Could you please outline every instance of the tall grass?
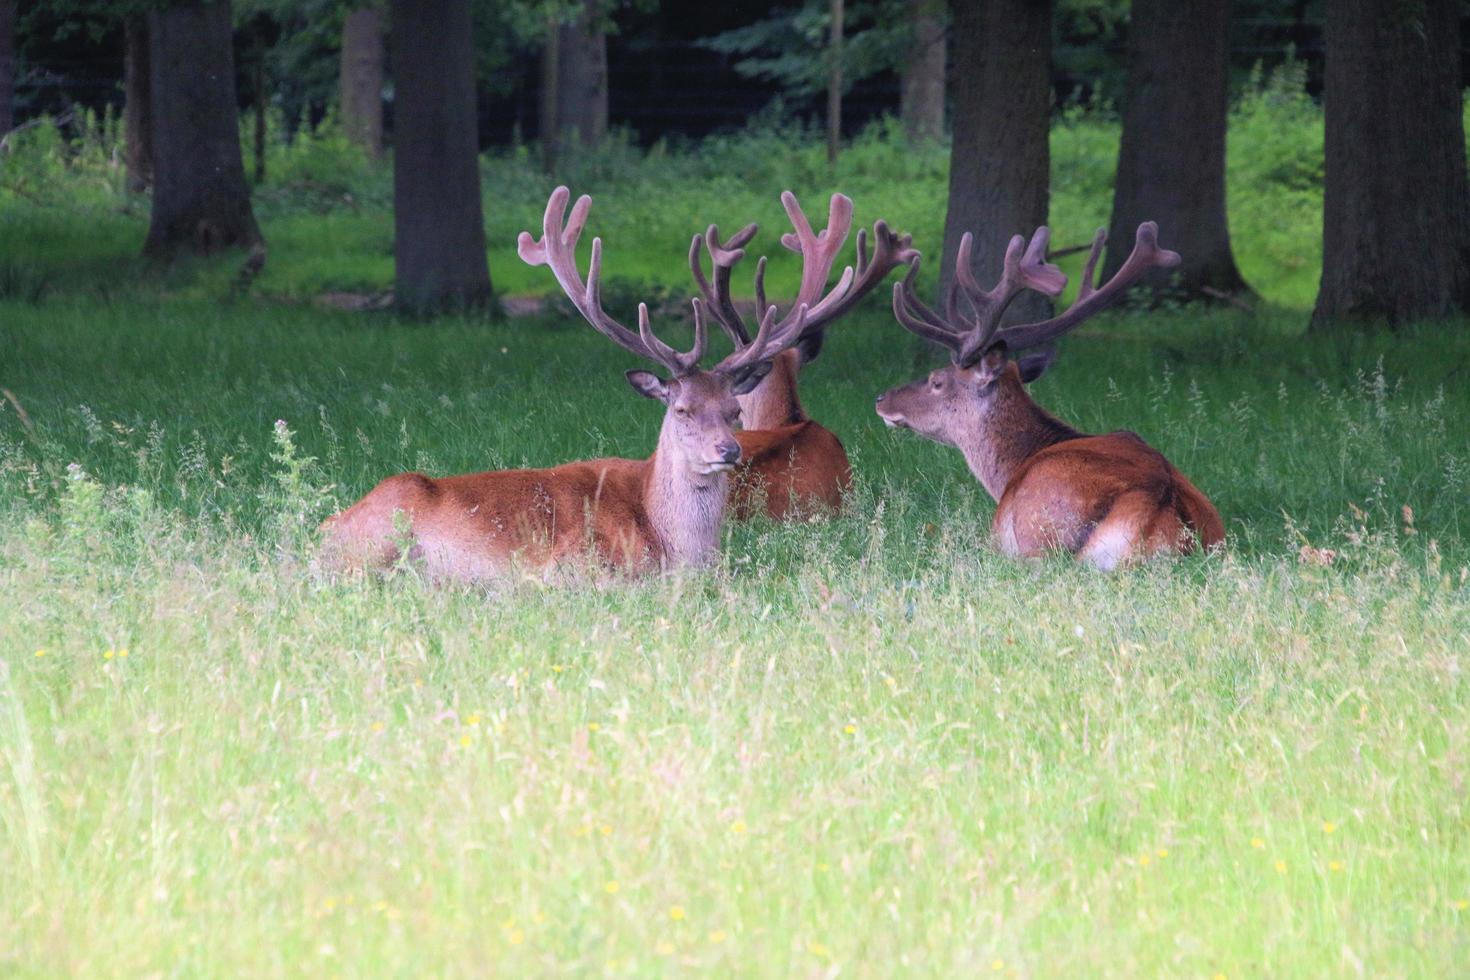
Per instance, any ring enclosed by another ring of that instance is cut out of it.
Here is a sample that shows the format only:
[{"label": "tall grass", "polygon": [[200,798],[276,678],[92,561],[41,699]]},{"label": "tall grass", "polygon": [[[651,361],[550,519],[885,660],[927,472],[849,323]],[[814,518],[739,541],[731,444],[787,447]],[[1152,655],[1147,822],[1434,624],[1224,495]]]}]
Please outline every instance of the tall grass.
[{"label": "tall grass", "polygon": [[[1255,318],[1219,311],[1122,312],[1072,335],[1036,397],[1081,428],[1138,430],[1218,503],[1231,537],[1227,552],[1102,577],[1063,560],[1011,563],[985,546],[992,505],[953,451],[880,428],[871,397],[930,364],[877,303],[837,327],[802,383],[806,407],[846,442],[858,477],[851,509],[831,522],[729,527],[718,567],[668,579],[432,586],[410,569],[380,581],[331,581],[312,568],[314,522],[404,468],[446,473],[650,451],[660,411],[624,387],[625,356],[571,319],[405,321],[274,300],[387,283],[387,230],[380,171],[344,172],[355,204],[321,204],[340,189],[294,185],[284,158],[258,196],[273,250],[260,297],[225,297],[231,260],[146,272],[130,263],[143,218],[108,179],[108,162],[62,147],[68,179],[1,193],[0,436],[0,972],[22,976],[121,974],[405,974],[1189,976],[1454,975],[1470,950],[1470,830],[1464,803],[1470,745],[1470,525],[1468,334],[1460,324],[1325,341],[1300,336],[1299,299],[1314,273],[1286,265],[1305,215],[1237,193],[1234,206],[1276,229],[1240,256],[1282,307]],[[758,138],[589,159],[571,183],[598,195],[594,220],[625,294],[682,282],[683,244],[699,221],[777,220],[776,190],[853,189],[863,218],[911,215],[937,235],[940,149],[898,156],[881,133],[852,147],[834,184],[814,147]],[[1114,130],[1081,114],[1058,125],[1058,241],[1102,221]],[[492,241],[536,220],[548,182],[516,155],[486,161]],[[1235,132],[1277,138],[1283,112],[1311,112],[1262,97],[1238,109]],[[1302,180],[1303,149],[1291,143],[1246,164]],[[540,283],[491,255],[503,289]]]}]

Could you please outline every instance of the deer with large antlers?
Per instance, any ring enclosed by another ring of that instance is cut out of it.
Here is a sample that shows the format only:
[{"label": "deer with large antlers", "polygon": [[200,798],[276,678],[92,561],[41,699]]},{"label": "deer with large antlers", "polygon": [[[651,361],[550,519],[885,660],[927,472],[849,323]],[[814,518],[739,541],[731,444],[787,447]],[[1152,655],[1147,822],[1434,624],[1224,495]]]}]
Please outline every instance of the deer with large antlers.
[{"label": "deer with large antlers", "polygon": [[410,558],[422,562],[430,576],[457,579],[486,579],[516,565],[543,569],[586,559],[633,572],[706,564],[716,555],[729,494],[728,479],[742,452],[734,430],[740,411],[737,397],[750,391],[769,370],[773,360],[803,337],[808,309],[803,303],[778,322],[775,306],[766,308],[754,336],[737,338],[734,351],[707,371],[698,367],[708,342],[703,299],[693,299],[694,346],[681,354],[653,335],[646,303],[639,306],[636,333],[603,310],[600,298],[602,242],[594,237],[586,281],[578,270],[574,253],[589,214],[591,199],[583,195],[566,215],[570,192],[559,186],[548,201],[540,240],[523,231],[518,240],[519,255],[530,265],[546,265],[576,309],[591,326],[620,347],[665,369],[667,379],[643,369],[626,372],[636,392],[666,405],[656,451],[646,460],[598,459],[544,469],[499,471],[435,479],[414,472],[389,477],[349,508],[324,522],[328,563],[341,567],[388,567],[398,560],[406,537]]},{"label": "deer with large antlers", "polygon": [[1157,226],[1148,221],[1138,228],[1134,250],[1113,278],[1100,287],[1094,285],[1094,271],[1106,237],[1101,229],[1095,237],[1076,300],[1065,312],[1042,322],[1001,326],[1003,313],[1023,289],[1057,297],[1067,284],[1063,271],[1045,261],[1049,232],[1042,226],[1027,244],[1020,235],[1010,240],[999,284],[987,292],[975,280],[971,264],[972,236],[964,235],[942,315],[913,294],[918,260],[893,292],[895,318],[907,329],[950,350],[952,363],[923,379],[878,395],[876,412],[887,423],[961,450],[972,473],[997,501],[991,534],[1001,551],[1015,557],[1031,557],[1060,548],[1104,570],[1161,554],[1216,547],[1224,540],[1224,527],[1214,506],[1168,460],[1131,431],[1087,436],[1054,417],[1032,401],[1024,386],[1043,374],[1055,356],[1054,340],[1115,301],[1150,269],[1172,267],[1180,261],[1178,254],[1157,246]]},{"label": "deer with large antlers", "polygon": [[[852,226],[853,202],[842,194],[831,195],[827,227],[815,233],[795,196],[789,190],[780,197],[794,230],[782,236],[782,245],[803,258],[802,276],[787,321],[805,307],[805,323],[796,341],[773,359],[768,373],[748,392],[737,395],[743,431],[736,433],[743,455],[733,485],[735,515],[743,520],[762,510],[774,519],[839,509],[851,482],[850,462],[839,438],[805,414],[797,392],[797,374],[820,353],[825,329],[880,284],[892,270],[916,258],[909,236],[895,234],[881,219],[873,225],[873,255],[869,256],[865,229],[858,229],[856,267],[848,266],[830,290],[826,286]],[[731,273],[758,230],[753,222],[722,242],[715,224],[691,241],[689,266],[709,312],[738,347],[750,343],[749,327],[730,296]],[[754,277],[757,310],[768,310],[764,285],[766,257],[759,258]],[[708,252],[713,272],[707,279],[703,270],[702,250]]]}]

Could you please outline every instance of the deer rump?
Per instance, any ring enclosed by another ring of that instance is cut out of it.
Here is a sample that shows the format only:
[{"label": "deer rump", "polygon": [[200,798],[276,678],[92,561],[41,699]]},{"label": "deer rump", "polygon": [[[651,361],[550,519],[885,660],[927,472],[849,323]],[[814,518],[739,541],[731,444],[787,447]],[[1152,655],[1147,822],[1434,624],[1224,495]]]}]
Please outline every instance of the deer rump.
[{"label": "deer rump", "polygon": [[433,479],[416,472],[386,478],[358,502],[323,522],[325,564],[337,570],[386,570],[405,558],[420,563],[430,577],[460,580],[487,579],[519,566],[539,569],[592,564],[636,574],[660,568],[665,552],[643,505],[645,484],[649,476],[647,461],[607,458],[569,463],[551,468],[487,472]]},{"label": "deer rump", "polygon": [[1012,476],[998,502],[991,530],[998,549],[1011,557],[1037,557],[1056,548],[1064,550],[1106,571],[1126,562],[1171,553],[1187,554],[1197,547],[1212,548],[1224,542],[1224,525],[1212,504],[1178,469],[1134,432],[1120,431],[1102,435],[1082,436],[1053,444],[1026,459]]},{"label": "deer rump", "polygon": [[795,517],[827,516],[839,512],[852,481],[852,472],[844,447],[836,435],[814,421],[807,420],[773,429],[743,430],[735,433],[743,454],[731,481],[731,503],[736,520],[746,521],[761,513],[777,521]]}]

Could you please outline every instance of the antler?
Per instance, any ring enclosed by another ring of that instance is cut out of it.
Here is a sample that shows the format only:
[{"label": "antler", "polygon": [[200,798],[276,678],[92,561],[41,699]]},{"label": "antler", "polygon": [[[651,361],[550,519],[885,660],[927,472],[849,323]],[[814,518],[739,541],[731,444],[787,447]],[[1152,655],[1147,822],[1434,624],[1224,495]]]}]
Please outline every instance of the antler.
[{"label": "antler", "polygon": [[[838,193],[830,197],[828,225],[821,233],[814,232],[795,195],[788,191],[780,198],[795,231],[782,235],[782,244],[804,259],[799,291],[786,317],[768,327],[766,320],[772,315],[764,292],[765,256],[758,261],[755,277],[757,308],[764,311],[760,328],[770,330],[772,339],[790,335],[790,341],[779,346],[783,349],[806,335],[821,330],[848,311],[883,280],[892,269],[917,257],[909,235],[897,235],[881,219],[874,224],[874,253],[869,256],[865,229],[857,234],[857,265],[845,269],[837,284],[829,291],[826,284],[850,229],[853,209],[852,200]],[[691,243],[689,262],[696,283],[717,321],[739,350],[752,342],[747,326],[730,297],[729,286],[732,269],[745,255],[744,248],[758,230],[752,223],[721,244],[717,227],[711,224],[702,238],[696,235]],[[700,255],[701,246],[710,253],[713,270],[712,282],[704,276]]]},{"label": "antler", "polygon": [[592,205],[590,196],[580,196],[567,218],[566,210],[571,191],[561,185],[550,194],[543,220],[543,236],[538,240],[524,230],[518,237],[518,253],[522,260],[533,266],[544,265],[549,267],[559,285],[581,315],[599,332],[630,352],[659,364],[676,377],[692,373],[706,350],[707,334],[702,305],[699,299],[693,300],[695,331],[694,348],[682,355],[657,338],[652,332],[646,303],[639,303],[637,335],[603,311],[600,300],[600,284],[602,245],[600,238],[594,237],[587,279],[584,285],[576,265],[575,250]]},{"label": "antler", "polygon": [[[948,348],[956,365],[970,366],[999,342],[1016,351],[1045,344],[1111,304],[1150,269],[1172,267],[1181,261],[1177,253],[1157,247],[1157,224],[1147,221],[1139,227],[1135,248],[1121,269],[1101,289],[1093,286],[1094,270],[1107,236],[1104,229],[1097,232],[1086,264],[1080,294],[1066,312],[1048,320],[1000,328],[1001,317],[1016,295],[1026,288],[1052,297],[1061,294],[1067,279],[1058,267],[1044,262],[1050,232],[1044,225],[1035,232],[1028,246],[1020,235],[1010,239],[1000,282],[990,291],[982,290],[974,278],[971,263],[972,236],[966,232],[957,253],[955,276],[946,298],[946,313],[943,317],[916,296],[913,288],[919,263],[915,257],[904,280],[895,284],[893,307],[896,318],[908,330]],[[964,317],[958,299],[963,293],[975,315]]]}]

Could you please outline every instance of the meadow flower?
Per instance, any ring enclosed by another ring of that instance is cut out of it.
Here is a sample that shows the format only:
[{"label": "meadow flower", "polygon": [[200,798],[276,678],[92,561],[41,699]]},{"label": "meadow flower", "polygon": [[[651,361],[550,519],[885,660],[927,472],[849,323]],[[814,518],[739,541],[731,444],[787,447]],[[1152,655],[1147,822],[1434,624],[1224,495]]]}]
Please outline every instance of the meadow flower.
[{"label": "meadow flower", "polygon": [[844,729],[844,732],[849,735],[855,734],[857,730],[856,726],[853,724],[847,724]]},{"label": "meadow flower", "polygon": [[115,654],[115,650],[108,648],[110,649],[105,650],[102,657],[106,660],[110,660],[114,658]]},{"label": "meadow flower", "polygon": [[604,886],[605,892],[609,894],[616,894],[620,889],[620,883],[616,880],[610,880]]},{"label": "meadow flower", "polygon": [[830,950],[823,944],[816,941],[810,941],[807,945],[808,952],[817,957],[826,958],[830,957]]},{"label": "meadow flower", "polygon": [[742,834],[746,832],[747,827],[744,821],[736,820],[730,824],[729,829],[732,834]]},{"label": "meadow flower", "polygon": [[604,836],[610,836],[613,831],[613,827],[608,824],[604,824],[599,827],[599,832]]},{"label": "meadow flower", "polygon": [[472,737],[468,734],[463,734],[459,740],[459,744],[464,747],[469,747],[473,741]]},{"label": "meadow flower", "polygon": [[666,940],[660,940],[655,947],[657,953],[664,956],[671,955],[674,951],[674,945]]},{"label": "meadow flower", "polygon": [[682,905],[674,905],[670,907],[668,914],[670,918],[675,921],[683,921],[686,917],[686,911]]},{"label": "meadow flower", "polygon": [[481,720],[481,716],[477,714],[470,714],[465,720],[465,724],[469,726],[478,726]]},{"label": "meadow flower", "polygon": [[712,944],[719,944],[724,942],[727,938],[727,933],[723,930],[717,930],[710,931],[708,936],[709,940]]},{"label": "meadow flower", "polygon": [[47,655],[47,651],[43,648],[36,650],[34,654],[36,658],[42,658]]},{"label": "meadow flower", "polygon": [[118,657],[123,658],[127,658],[129,655],[129,649],[125,647],[118,650]]},{"label": "meadow flower", "polygon": [[1329,821],[1324,821],[1322,824],[1322,831],[1327,834],[1333,834],[1337,828],[1335,824]]},{"label": "meadow flower", "polygon": [[1285,874],[1287,867],[1285,860],[1277,860],[1274,864],[1275,871],[1279,874]]},{"label": "meadow flower", "polygon": [[1338,860],[1333,860],[1328,863],[1328,867],[1330,871],[1339,872],[1344,869],[1344,865],[1342,861]]},{"label": "meadow flower", "polygon": [[524,941],[525,935],[522,929],[517,928],[510,931],[507,937],[508,941],[511,945],[519,945]]},{"label": "meadow flower", "polygon": [[998,958],[992,961],[991,967],[993,971],[1000,971],[1004,968],[1005,964],[1003,959]]},{"label": "meadow flower", "polygon": [[1163,859],[1168,857],[1169,853],[1168,849],[1164,848],[1161,848],[1156,851],[1158,858]]},{"label": "meadow flower", "polygon": [[1151,861],[1149,855],[1145,854],[1140,857],[1139,862],[1141,866],[1146,867],[1150,865]]},{"label": "meadow flower", "polygon": [[1263,849],[1265,845],[1265,841],[1261,838],[1257,837],[1253,837],[1250,842],[1252,847],[1256,849]]},{"label": "meadow flower", "polygon": [[1463,911],[1470,909],[1470,900],[1462,899],[1455,902],[1454,906],[1456,910]]},{"label": "meadow flower", "polygon": [[386,725],[381,721],[376,721],[370,727],[373,732],[382,732]]},{"label": "meadow flower", "polygon": [[593,732],[599,732],[601,727],[599,723],[595,722],[590,722],[587,726],[588,731]]}]

